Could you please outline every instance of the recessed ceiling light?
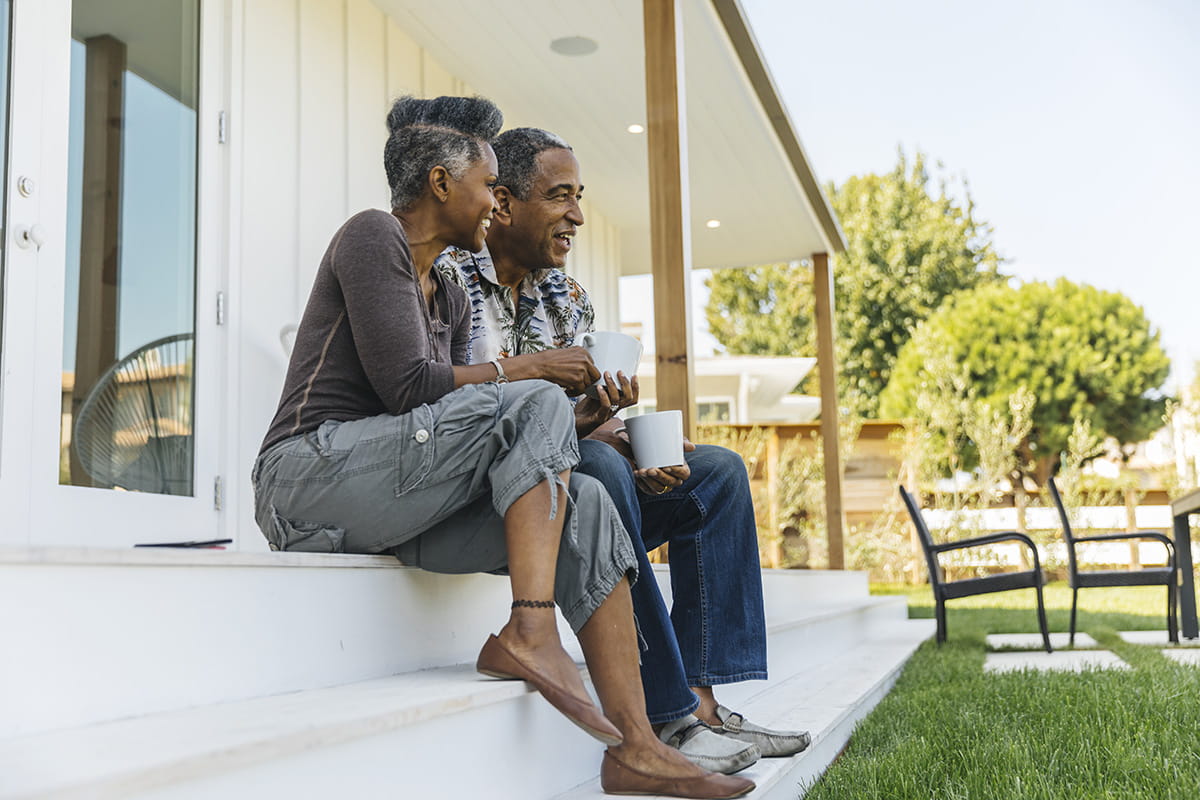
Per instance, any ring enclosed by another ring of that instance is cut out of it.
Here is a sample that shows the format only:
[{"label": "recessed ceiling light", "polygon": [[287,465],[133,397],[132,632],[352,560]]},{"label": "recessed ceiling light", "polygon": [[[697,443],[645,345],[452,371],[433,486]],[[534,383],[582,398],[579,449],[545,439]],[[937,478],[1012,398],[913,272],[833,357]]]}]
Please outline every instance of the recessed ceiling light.
[{"label": "recessed ceiling light", "polygon": [[579,56],[588,55],[598,50],[598,43],[594,40],[586,37],[576,36],[557,38],[551,41],[550,48],[557,53],[568,56]]},{"label": "recessed ceiling light", "polygon": [[628,126],[627,131],[632,134],[639,134],[644,133],[645,129],[643,125],[634,123]]},{"label": "recessed ceiling light", "polygon": [[721,224],[720,220],[716,219],[709,219],[705,224],[707,228],[714,229],[719,228]]}]

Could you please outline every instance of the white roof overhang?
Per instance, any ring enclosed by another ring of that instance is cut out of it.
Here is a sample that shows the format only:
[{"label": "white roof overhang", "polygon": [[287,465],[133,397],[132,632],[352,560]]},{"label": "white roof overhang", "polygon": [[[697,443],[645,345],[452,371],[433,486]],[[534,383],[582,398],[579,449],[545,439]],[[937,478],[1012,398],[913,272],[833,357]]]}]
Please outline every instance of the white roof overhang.
[{"label": "white roof overhang", "polygon": [[[595,208],[620,229],[623,273],[638,274],[650,271],[648,169],[646,135],[628,133],[627,126],[646,122],[642,0],[594,0],[584,3],[538,0],[499,4],[491,0],[375,0],[430,55],[476,91],[494,100],[505,113],[507,127],[530,125],[552,130],[570,142],[581,163],[586,194]],[[814,175],[736,0],[683,1],[685,69],[693,268],[713,268],[798,260],[819,252],[834,253],[844,250],[843,236]],[[593,54],[564,57],[550,49],[550,41],[566,36],[586,36],[599,44]],[[720,220],[720,228],[705,227],[709,219]]]}]

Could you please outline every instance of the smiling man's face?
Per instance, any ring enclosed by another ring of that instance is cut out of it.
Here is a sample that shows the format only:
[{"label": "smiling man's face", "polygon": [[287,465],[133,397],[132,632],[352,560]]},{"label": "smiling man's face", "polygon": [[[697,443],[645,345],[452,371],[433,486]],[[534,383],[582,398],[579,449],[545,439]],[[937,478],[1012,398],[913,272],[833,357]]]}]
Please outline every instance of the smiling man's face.
[{"label": "smiling man's face", "polygon": [[585,223],[579,204],[583,190],[578,162],[570,150],[554,148],[539,153],[536,162],[537,171],[527,199],[522,200],[510,195],[511,232],[513,244],[517,246],[519,263],[531,271],[548,268],[564,268],[577,228]]}]

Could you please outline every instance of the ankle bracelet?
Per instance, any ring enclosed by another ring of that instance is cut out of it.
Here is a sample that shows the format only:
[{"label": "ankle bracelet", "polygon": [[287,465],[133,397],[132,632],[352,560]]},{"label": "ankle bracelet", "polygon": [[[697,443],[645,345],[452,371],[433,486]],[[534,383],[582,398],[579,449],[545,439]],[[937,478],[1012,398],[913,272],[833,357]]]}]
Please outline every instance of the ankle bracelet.
[{"label": "ankle bracelet", "polygon": [[513,601],[511,605],[512,610],[522,607],[529,608],[555,608],[555,601],[540,601],[519,599]]}]

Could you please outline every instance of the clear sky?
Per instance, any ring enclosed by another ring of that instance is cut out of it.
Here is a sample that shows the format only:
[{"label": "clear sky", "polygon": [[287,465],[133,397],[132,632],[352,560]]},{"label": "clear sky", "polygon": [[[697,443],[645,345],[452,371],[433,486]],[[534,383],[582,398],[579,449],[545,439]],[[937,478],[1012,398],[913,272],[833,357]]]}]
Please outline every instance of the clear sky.
[{"label": "clear sky", "polygon": [[992,224],[997,248],[1009,260],[1004,271],[1023,279],[1052,280],[1060,276],[1130,295],[1159,330],[1175,368],[1168,387],[1189,377],[1200,347],[1200,0],[802,0],[742,0],[780,92],[820,179],[840,183],[853,174],[887,171],[896,164],[897,148],[920,149],[951,174],[967,177],[979,216]]}]

